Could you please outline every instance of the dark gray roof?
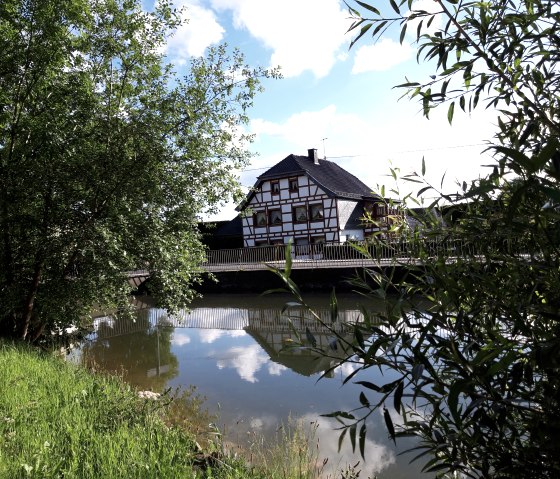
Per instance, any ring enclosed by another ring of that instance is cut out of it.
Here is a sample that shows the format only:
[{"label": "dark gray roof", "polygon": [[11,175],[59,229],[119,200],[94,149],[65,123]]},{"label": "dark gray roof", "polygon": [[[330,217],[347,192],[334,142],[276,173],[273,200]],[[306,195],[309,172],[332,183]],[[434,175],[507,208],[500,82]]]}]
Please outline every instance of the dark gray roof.
[{"label": "dark gray roof", "polygon": [[[357,200],[366,199],[380,199],[380,197],[372,192],[372,188],[369,187],[356,177],[333,162],[323,159],[319,160],[319,164],[315,164],[308,156],[303,156],[291,154],[259,176],[257,182],[254,187],[254,190],[258,189],[263,181],[278,178],[282,178],[306,174],[318,184],[326,193],[338,198]],[[240,207],[248,203],[254,194],[252,191]]]},{"label": "dark gray roof", "polygon": [[231,220],[227,221],[223,221],[217,222],[216,228],[215,235],[222,236],[227,236],[242,235],[242,220],[241,216],[237,215],[236,217]]}]

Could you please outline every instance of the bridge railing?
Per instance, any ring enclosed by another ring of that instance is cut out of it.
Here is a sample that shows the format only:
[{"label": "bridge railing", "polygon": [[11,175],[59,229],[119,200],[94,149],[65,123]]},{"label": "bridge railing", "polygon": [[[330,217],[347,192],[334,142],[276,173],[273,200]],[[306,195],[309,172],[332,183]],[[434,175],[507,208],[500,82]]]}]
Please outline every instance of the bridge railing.
[{"label": "bridge railing", "polygon": [[[422,258],[443,256],[450,257],[465,256],[474,252],[462,240],[449,238],[425,238],[421,243],[408,241],[368,242],[357,243],[363,248],[356,248],[350,243],[327,243],[300,245],[291,245],[291,256],[293,261],[304,267],[310,267],[310,263],[328,265],[367,265],[373,262],[379,263],[402,260],[408,262]],[[251,270],[251,265],[280,264],[286,261],[286,245],[269,245],[231,249],[209,250],[203,267],[208,268],[230,265],[239,265]]]}]

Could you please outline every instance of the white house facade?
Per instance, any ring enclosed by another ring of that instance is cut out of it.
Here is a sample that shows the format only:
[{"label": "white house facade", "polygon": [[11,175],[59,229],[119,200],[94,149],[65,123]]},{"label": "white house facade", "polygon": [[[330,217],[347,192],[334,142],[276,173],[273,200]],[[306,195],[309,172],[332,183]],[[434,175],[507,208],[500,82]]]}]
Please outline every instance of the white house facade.
[{"label": "white house facade", "polygon": [[332,162],[318,158],[316,150],[310,149],[307,156],[290,155],[260,176],[251,191],[237,209],[241,211],[242,221],[243,243],[245,247],[292,243],[299,245],[337,242],[341,243],[350,240],[361,240],[379,229],[380,224],[373,226],[362,221],[365,215],[381,218],[388,215],[385,201],[360,180]]}]

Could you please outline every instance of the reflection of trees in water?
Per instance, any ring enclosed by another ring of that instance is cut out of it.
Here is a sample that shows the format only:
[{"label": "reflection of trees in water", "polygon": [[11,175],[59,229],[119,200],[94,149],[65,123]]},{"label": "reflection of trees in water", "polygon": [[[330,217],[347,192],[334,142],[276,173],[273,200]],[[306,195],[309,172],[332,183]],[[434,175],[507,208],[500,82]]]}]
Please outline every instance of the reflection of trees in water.
[{"label": "reflection of trees in water", "polygon": [[[161,391],[169,380],[178,374],[178,361],[176,357],[171,351],[171,338],[173,330],[164,319],[160,318],[156,321],[150,321],[149,311],[139,311],[135,320],[131,320],[128,316],[100,318],[96,323],[96,334],[82,346],[83,360],[87,366],[110,372],[116,372],[122,375],[124,380],[142,389],[152,389],[156,391]],[[133,331],[128,333],[115,335],[115,331]]]}]

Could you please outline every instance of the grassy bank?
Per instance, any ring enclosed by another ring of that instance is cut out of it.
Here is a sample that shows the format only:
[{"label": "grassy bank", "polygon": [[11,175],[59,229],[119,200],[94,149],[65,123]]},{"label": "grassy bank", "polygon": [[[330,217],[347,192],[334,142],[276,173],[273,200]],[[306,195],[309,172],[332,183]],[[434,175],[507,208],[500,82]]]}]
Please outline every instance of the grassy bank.
[{"label": "grassy bank", "polygon": [[[196,421],[182,420],[175,401],[141,399],[136,392],[118,378],[93,373],[25,345],[5,343],[0,340],[0,479],[23,478],[106,478],[279,479],[316,479],[321,473],[306,436],[296,427],[288,432],[274,445],[263,444],[251,450],[252,464],[223,453],[219,444],[205,443],[205,451],[201,451],[192,433],[198,427]],[[196,400],[190,405],[197,408]]]},{"label": "grassy bank", "polygon": [[24,346],[16,346],[0,342],[0,478],[38,477],[43,478],[200,478],[204,477],[221,478],[266,477],[244,467],[242,463],[233,459],[205,454],[198,450],[195,441],[189,432],[179,427],[168,427],[165,422],[166,409],[160,402],[138,398],[136,393],[116,378],[99,376]]}]

